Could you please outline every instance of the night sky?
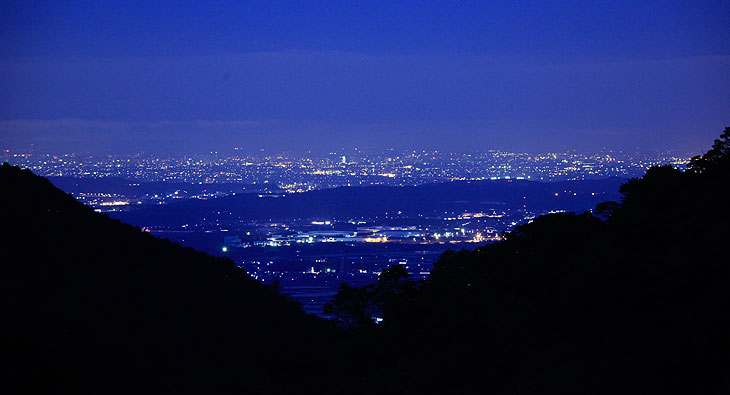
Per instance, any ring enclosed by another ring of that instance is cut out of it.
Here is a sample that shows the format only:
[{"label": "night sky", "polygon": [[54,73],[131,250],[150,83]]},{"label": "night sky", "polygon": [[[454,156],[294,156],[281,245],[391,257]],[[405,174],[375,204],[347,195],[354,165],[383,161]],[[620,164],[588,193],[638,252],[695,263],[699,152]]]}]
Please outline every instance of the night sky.
[{"label": "night sky", "polygon": [[359,147],[457,150],[496,149],[535,152],[570,149],[679,150],[692,153],[704,151],[730,122],[730,1],[457,1],[453,2],[303,1],[22,1],[0,2],[0,148],[24,149],[33,143],[38,151],[191,153],[240,147],[252,151],[326,151]]}]

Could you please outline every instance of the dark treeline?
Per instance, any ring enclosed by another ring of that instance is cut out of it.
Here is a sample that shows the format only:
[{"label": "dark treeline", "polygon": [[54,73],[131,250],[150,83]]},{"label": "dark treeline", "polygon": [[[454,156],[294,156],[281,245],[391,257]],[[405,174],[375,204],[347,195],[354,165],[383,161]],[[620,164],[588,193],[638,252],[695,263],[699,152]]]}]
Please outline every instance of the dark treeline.
[{"label": "dark treeline", "polygon": [[696,157],[685,172],[667,166],[651,168],[641,179],[632,179],[621,187],[621,201],[600,204],[593,213],[547,215],[515,229],[503,241],[471,251],[445,252],[426,281],[411,281],[406,270],[397,266],[382,272],[378,283],[359,288],[344,286],[328,309],[341,319],[341,328],[302,313],[298,305],[252,279],[228,260],[215,258],[151,236],[81,205],[40,177],[5,164],[0,169],[0,194],[3,310],[2,345],[4,359],[11,364],[5,383],[25,388],[25,392],[102,393],[114,392],[207,393],[493,393],[497,394],[636,393],[730,393],[730,328],[726,311],[730,311],[730,269],[727,257],[728,185],[730,181],[730,127],[704,156]]},{"label": "dark treeline", "polygon": [[[447,252],[441,256],[428,280],[417,282],[409,280],[407,270],[397,266],[383,272],[377,284],[356,288],[344,285],[328,307],[362,343],[366,364],[377,367],[378,379],[367,384],[373,392],[388,392],[397,388],[413,393],[432,392],[555,393],[730,393],[730,327],[727,313],[730,309],[730,269],[727,250],[730,193],[730,127],[706,154],[695,158],[684,173],[670,166],[652,167],[642,178],[630,180],[620,188],[621,201],[600,204],[593,213],[547,215],[506,234],[506,240],[471,251]],[[384,320],[375,325],[374,317]]]}]

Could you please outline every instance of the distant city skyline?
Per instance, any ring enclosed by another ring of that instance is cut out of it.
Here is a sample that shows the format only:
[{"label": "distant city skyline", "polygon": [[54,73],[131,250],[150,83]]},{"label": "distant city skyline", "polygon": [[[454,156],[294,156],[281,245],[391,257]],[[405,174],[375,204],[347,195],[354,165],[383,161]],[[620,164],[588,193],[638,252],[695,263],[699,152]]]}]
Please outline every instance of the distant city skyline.
[{"label": "distant city skyline", "polygon": [[120,155],[92,155],[1,152],[0,159],[31,170],[37,174],[46,176],[100,179],[109,178],[150,182],[259,184],[266,191],[294,193],[344,186],[384,185],[403,186],[439,182],[492,180],[505,178],[530,179],[536,181],[577,180],[616,177],[627,178],[640,176],[651,166],[669,164],[682,169],[689,160],[689,156],[669,152],[649,154],[609,151],[588,154],[573,151],[535,154],[510,152],[494,150],[478,152],[418,151],[401,151],[389,150],[377,153],[358,150],[344,155],[340,152],[333,152],[323,155],[307,154],[303,155],[258,153],[254,155],[247,155],[239,151],[232,153],[215,152],[202,155],[159,156],[148,154]]}]

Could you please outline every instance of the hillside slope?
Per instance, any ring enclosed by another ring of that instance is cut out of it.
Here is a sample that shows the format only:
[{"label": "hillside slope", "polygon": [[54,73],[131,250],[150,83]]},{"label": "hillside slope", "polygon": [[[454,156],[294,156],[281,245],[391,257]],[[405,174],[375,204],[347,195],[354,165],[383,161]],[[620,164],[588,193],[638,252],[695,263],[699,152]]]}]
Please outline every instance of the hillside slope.
[{"label": "hillside slope", "polygon": [[287,385],[316,367],[326,358],[335,333],[321,320],[304,314],[297,305],[257,282],[228,260],[215,258],[148,235],[135,228],[95,212],[54,187],[47,180],[4,163],[0,169],[0,221],[3,231],[0,239],[3,303],[3,355],[13,366],[3,374],[32,392],[121,392],[134,389],[193,392],[259,391]]},{"label": "hillside slope", "polygon": [[[379,366],[379,380],[363,383],[359,393],[386,392],[396,387],[407,393],[488,393],[544,394],[689,393],[730,394],[730,317],[730,262],[726,245],[730,239],[730,191],[730,127],[706,155],[694,159],[685,173],[667,166],[651,168],[641,179],[632,179],[621,187],[622,201],[600,204],[594,214],[554,214],[541,217],[506,234],[506,240],[471,251],[448,252],[440,257],[427,281],[409,281],[406,271],[395,267],[375,284],[360,288],[343,287],[329,308],[362,340],[366,366]],[[376,326],[371,317],[384,319]]]}]

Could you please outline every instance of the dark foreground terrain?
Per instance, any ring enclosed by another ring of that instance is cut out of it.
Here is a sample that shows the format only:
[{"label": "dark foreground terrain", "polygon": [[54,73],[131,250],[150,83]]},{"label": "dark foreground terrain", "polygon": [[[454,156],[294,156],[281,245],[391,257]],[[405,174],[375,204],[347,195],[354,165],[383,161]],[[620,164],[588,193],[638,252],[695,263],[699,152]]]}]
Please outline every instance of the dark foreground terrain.
[{"label": "dark foreground terrain", "polygon": [[95,393],[136,391],[199,392],[261,391],[294,382],[329,358],[338,333],[324,321],[304,314],[296,304],[254,280],[229,260],[210,256],[149,235],[136,228],[95,212],[54,187],[46,180],[5,164],[0,168],[2,237],[3,341],[4,358],[12,367],[3,373],[28,393],[83,392]]},{"label": "dark foreground terrain", "polygon": [[504,241],[470,251],[444,253],[427,280],[414,281],[398,266],[384,271],[374,285],[342,288],[327,310],[340,319],[340,326],[303,314],[297,305],[257,282],[227,260],[212,257],[142,233],[138,229],[93,212],[33,174],[4,164],[0,170],[2,234],[3,347],[5,360],[12,363],[4,383],[35,392],[72,392],[311,393],[551,393],[730,393],[730,328],[726,311],[730,311],[730,268],[727,257],[730,169],[730,127],[704,156],[696,158],[685,173],[670,167],[656,167],[621,186],[621,201],[599,205],[593,214],[555,214],[542,217],[509,233]]}]

